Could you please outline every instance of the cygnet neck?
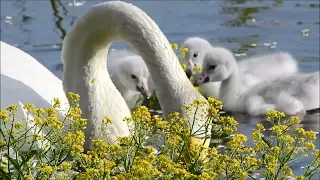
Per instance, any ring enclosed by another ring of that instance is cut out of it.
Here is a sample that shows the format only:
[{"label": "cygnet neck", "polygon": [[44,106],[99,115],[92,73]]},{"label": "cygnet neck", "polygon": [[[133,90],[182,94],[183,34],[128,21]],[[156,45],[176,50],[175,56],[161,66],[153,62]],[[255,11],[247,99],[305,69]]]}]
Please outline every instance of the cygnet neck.
[{"label": "cygnet neck", "polygon": [[237,102],[239,99],[243,91],[243,86],[240,79],[240,74],[239,69],[236,63],[237,62],[234,62],[235,66],[230,73],[229,77],[221,82],[220,90],[219,94],[219,98],[222,100],[223,104],[224,110],[229,111],[233,110],[238,103]]}]

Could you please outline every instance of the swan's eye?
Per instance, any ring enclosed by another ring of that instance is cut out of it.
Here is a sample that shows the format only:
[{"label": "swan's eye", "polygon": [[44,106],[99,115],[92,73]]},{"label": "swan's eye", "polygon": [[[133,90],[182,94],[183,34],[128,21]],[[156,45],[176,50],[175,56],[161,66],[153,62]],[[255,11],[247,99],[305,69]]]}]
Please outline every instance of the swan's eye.
[{"label": "swan's eye", "polygon": [[213,70],[217,67],[214,65],[210,65],[208,68],[208,70]]},{"label": "swan's eye", "polygon": [[194,53],[193,56],[195,59],[198,55],[198,53]]},{"label": "swan's eye", "polygon": [[131,75],[132,80],[133,79],[134,79],[138,78],[134,75]]}]

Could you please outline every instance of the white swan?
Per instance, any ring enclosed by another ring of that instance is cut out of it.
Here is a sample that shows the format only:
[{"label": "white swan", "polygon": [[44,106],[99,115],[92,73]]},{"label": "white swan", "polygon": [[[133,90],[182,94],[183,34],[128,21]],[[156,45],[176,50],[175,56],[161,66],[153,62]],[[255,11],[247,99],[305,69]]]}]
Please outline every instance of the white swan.
[{"label": "white swan", "polygon": [[142,58],[138,55],[131,52],[127,50],[115,50],[117,51],[112,51],[108,57],[107,66],[110,76],[114,84],[120,92],[130,109],[142,103],[141,100],[137,105],[137,101],[139,98],[142,94],[145,98],[149,98],[151,96],[151,92],[154,90],[153,83],[146,65]]},{"label": "white swan", "polygon": [[[319,72],[307,73],[299,73],[289,74],[262,82],[248,89],[244,88],[240,80],[241,76],[236,60],[230,51],[224,48],[217,47],[208,52],[205,57],[203,65],[202,76],[199,81],[202,83],[209,82],[222,81],[220,91],[220,97],[224,104],[225,111],[245,112],[255,116],[265,114],[267,110],[275,109],[284,112],[289,115],[301,114],[305,114],[305,111],[319,108],[319,82],[320,76]],[[279,63],[282,64],[281,59],[279,59]],[[265,67],[269,69],[274,67]]]},{"label": "white swan", "polygon": [[[181,111],[182,104],[189,104],[196,99],[205,99],[201,94],[196,91],[186,76],[170,44],[155,22],[144,12],[138,8],[130,4],[118,1],[112,1],[93,6],[86,14],[78,19],[64,39],[62,54],[64,68],[63,81],[63,85],[65,92],[72,92],[80,94],[80,107],[88,121],[88,127],[86,130],[86,147],[91,147],[89,139],[101,136],[100,132],[103,116],[110,116],[114,123],[102,129],[102,137],[107,137],[111,140],[116,140],[117,137],[129,134],[127,124],[122,118],[130,116],[130,112],[125,102],[120,93],[113,84],[106,69],[105,53],[107,53],[112,41],[117,40],[123,40],[130,43],[137,51],[145,62],[149,70],[151,76],[155,84],[156,93],[165,118],[170,113],[176,111]],[[199,127],[203,127],[203,121],[196,121],[195,131]]]},{"label": "white swan", "polygon": [[[244,87],[248,88],[267,79],[282,76],[282,75],[294,73],[298,71],[298,66],[296,61],[289,53],[283,52],[277,52],[264,55],[258,55],[248,58],[243,59],[238,62],[240,70],[241,78]],[[193,70],[194,65],[197,65],[198,67],[202,67],[202,65],[205,53],[209,51],[212,47],[210,43],[206,40],[198,37],[190,37],[185,40],[181,47],[182,48],[186,47],[189,51],[186,53],[185,60],[188,64],[186,72],[188,76],[195,74],[195,79],[199,79],[199,74],[196,74]],[[200,84],[200,92],[206,96],[210,96],[214,97],[219,98],[220,82],[209,82],[211,83]],[[270,69],[265,68],[266,67],[274,66]],[[280,61],[284,63],[276,64]]]},{"label": "white swan", "polygon": [[[60,114],[58,114],[58,118],[62,120],[69,107],[68,101],[63,90],[61,80],[54,75],[49,70],[28,54],[19,49],[1,41],[1,50],[0,54],[1,58],[1,84],[0,88],[1,100],[1,108],[5,108],[10,105],[17,104],[19,106],[15,115],[15,122],[23,122],[29,128],[33,127],[32,116],[27,117],[26,113],[23,108],[23,104],[32,103],[37,107],[46,108],[53,105],[53,98],[59,98],[61,103]],[[25,145],[22,150],[22,151],[26,150],[29,146]],[[35,133],[34,129],[28,132],[31,133]],[[43,132],[38,133],[43,135]]]}]

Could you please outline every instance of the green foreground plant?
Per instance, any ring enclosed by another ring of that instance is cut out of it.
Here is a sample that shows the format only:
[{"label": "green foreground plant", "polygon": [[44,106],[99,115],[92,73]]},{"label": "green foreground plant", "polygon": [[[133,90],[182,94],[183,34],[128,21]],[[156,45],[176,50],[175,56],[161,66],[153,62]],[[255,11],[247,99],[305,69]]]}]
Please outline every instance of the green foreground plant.
[{"label": "green foreground plant", "polygon": [[[221,102],[213,98],[208,98],[209,106],[205,106],[206,101],[195,101],[191,104],[183,107],[187,111],[193,108],[206,111],[205,125],[212,125],[215,138],[221,140],[212,147],[207,147],[206,140],[211,138],[199,139],[195,138],[189,127],[179,113],[172,113],[167,122],[156,116],[151,117],[147,108],[143,106],[136,107],[130,118],[124,119],[133,123],[135,127],[132,131],[132,136],[119,138],[116,144],[108,144],[99,139],[93,139],[93,149],[84,153],[83,147],[85,138],[84,131],[88,120],[81,118],[82,113],[79,107],[79,96],[69,92],[70,99],[72,99],[71,107],[62,122],[57,119],[57,109],[60,105],[59,100],[55,98],[53,106],[45,109],[37,108],[30,104],[24,105],[23,109],[28,112],[27,124],[19,122],[15,118],[18,106],[13,105],[1,110],[0,115],[0,173],[1,179],[135,179],[236,179],[255,178],[253,174],[257,172],[267,179],[278,179],[296,175],[289,166],[295,161],[308,155],[314,156],[312,162],[305,170],[304,174],[294,178],[299,179],[309,179],[320,171],[320,151],[315,149],[313,142],[316,138],[316,134],[312,131],[306,131],[301,128],[294,128],[301,121],[296,117],[287,118],[283,113],[270,110],[267,114],[267,120],[273,125],[269,131],[260,123],[253,131],[252,138],[255,144],[251,147],[246,146],[247,136],[237,133],[237,121],[232,117],[218,115],[223,106]],[[112,123],[111,118],[106,117],[102,120],[105,127]]]}]

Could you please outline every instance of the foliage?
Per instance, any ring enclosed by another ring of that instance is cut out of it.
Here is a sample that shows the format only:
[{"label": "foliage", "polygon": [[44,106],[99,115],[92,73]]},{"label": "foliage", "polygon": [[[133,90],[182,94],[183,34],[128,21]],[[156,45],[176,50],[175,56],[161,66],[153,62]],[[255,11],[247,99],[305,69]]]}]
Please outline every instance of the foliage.
[{"label": "foliage", "polygon": [[[1,179],[115,179],[243,179],[247,177],[254,179],[253,173],[259,172],[267,179],[277,179],[295,175],[289,164],[308,155],[314,156],[312,162],[305,170],[304,175],[296,177],[297,179],[310,178],[320,170],[320,151],[316,150],[313,143],[316,139],[316,134],[312,131],[306,131],[301,128],[295,128],[301,121],[296,117],[287,118],[283,113],[275,111],[269,111],[266,118],[274,126],[269,130],[259,123],[253,131],[252,138],[254,145],[250,148],[244,143],[248,140],[245,135],[237,133],[237,121],[232,117],[220,116],[219,112],[222,108],[222,102],[212,98],[208,99],[210,106],[204,106],[203,101],[195,101],[191,104],[183,107],[187,110],[193,105],[208,112],[204,120],[213,126],[212,134],[220,141],[213,147],[207,147],[209,137],[202,139],[195,138],[179,113],[172,113],[167,122],[156,116],[152,117],[147,108],[139,105],[133,112],[131,117],[124,120],[134,123],[135,127],[132,131],[132,136],[119,138],[116,144],[108,144],[99,139],[93,139],[93,149],[84,153],[83,145],[85,138],[84,131],[88,120],[80,118],[82,113],[79,107],[79,95],[68,93],[72,101],[71,106],[63,121],[58,121],[56,108],[60,105],[59,100],[55,99],[53,106],[45,109],[37,108],[29,103],[22,108],[28,112],[27,125],[14,119],[19,106],[13,105],[1,110],[0,115],[1,130],[0,143],[0,171]],[[106,117],[102,120],[105,127],[112,123],[111,118]]]}]

